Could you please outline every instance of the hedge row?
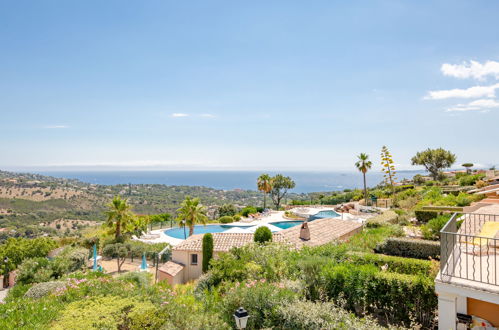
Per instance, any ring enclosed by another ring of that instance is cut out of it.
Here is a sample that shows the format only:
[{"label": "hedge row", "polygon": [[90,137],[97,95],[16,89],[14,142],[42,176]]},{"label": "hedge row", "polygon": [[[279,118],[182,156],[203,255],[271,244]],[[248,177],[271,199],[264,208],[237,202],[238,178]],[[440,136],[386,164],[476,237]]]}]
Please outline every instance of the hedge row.
[{"label": "hedge row", "polygon": [[360,315],[368,313],[377,317],[381,320],[387,320],[392,324],[410,326],[413,319],[424,328],[431,328],[434,324],[434,315],[437,305],[437,297],[434,290],[434,283],[432,278],[425,276],[421,276],[384,272],[371,265],[354,265],[350,264],[336,265],[331,264],[325,266],[320,273],[324,283],[325,294],[331,299],[343,298],[346,303],[346,307]]},{"label": "hedge row", "polygon": [[379,268],[386,267],[386,271],[404,274],[412,274],[429,275],[434,276],[431,262],[429,260],[425,260],[380,254],[357,252],[348,251],[345,256],[346,257],[345,261],[357,265],[373,265]]},{"label": "hedge row", "polygon": [[392,237],[375,247],[375,252],[389,255],[421,259],[440,259],[440,243],[437,241],[422,240],[418,239],[404,238],[394,238]]}]

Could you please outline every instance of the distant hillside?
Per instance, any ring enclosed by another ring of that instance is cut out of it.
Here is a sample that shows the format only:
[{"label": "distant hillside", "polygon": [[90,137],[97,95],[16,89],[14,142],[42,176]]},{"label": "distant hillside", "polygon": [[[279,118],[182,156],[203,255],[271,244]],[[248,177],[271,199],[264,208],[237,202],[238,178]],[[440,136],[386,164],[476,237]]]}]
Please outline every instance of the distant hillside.
[{"label": "distant hillside", "polygon": [[[120,195],[128,199],[137,214],[151,214],[167,212],[174,213],[183,199],[187,196],[199,197],[213,216],[217,206],[227,203],[232,203],[239,207],[250,205],[258,206],[262,204],[263,197],[261,193],[254,191],[235,190],[227,191],[204,187],[194,186],[169,186],[157,184],[139,184],[106,186],[86,183],[77,180],[52,177],[28,173],[16,173],[0,171],[0,228],[14,229],[19,232],[30,235],[41,230],[47,231],[54,230],[53,226],[43,226],[39,224],[52,222],[59,219],[66,219],[100,221],[104,220],[105,205],[116,195]],[[288,197],[295,199],[305,199],[306,195],[292,194]]]}]

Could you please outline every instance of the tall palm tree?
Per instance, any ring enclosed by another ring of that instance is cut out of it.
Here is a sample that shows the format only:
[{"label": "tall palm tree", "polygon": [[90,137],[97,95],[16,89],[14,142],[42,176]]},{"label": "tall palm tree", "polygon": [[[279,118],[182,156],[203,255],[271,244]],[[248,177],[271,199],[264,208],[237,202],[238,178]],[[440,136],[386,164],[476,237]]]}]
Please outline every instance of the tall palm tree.
[{"label": "tall palm tree", "polygon": [[194,232],[194,226],[199,223],[206,224],[208,218],[206,214],[206,210],[204,206],[200,202],[199,198],[195,198],[191,199],[188,195],[182,203],[181,202],[181,207],[177,211],[177,221],[185,221],[184,227],[186,224],[189,228],[189,236],[192,236]]},{"label": "tall palm tree", "polygon": [[272,188],[272,178],[267,174],[262,174],[258,177],[257,182],[257,187],[259,191],[263,192],[264,196],[264,209],[266,209],[266,198],[267,194],[271,192]]},{"label": "tall palm tree", "polygon": [[363,173],[364,193],[366,206],[368,203],[367,198],[367,194],[366,175],[367,171],[372,168],[372,163],[369,159],[368,155],[364,153],[360,153],[362,154],[358,155],[358,160],[355,164],[356,168],[361,172]]},{"label": "tall palm tree", "polygon": [[114,228],[115,236],[116,239],[120,238],[123,232],[133,219],[135,217],[131,211],[131,205],[128,204],[127,199],[123,199],[119,196],[115,196],[111,202],[107,206],[109,209],[105,212],[107,216],[107,220],[106,225],[109,227]]}]

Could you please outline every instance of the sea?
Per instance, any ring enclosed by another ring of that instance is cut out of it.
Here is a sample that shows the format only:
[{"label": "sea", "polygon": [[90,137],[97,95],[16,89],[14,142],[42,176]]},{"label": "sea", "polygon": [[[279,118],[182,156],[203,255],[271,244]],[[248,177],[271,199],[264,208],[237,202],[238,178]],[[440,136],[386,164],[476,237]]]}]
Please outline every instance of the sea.
[{"label": "sea", "polygon": [[[237,189],[248,190],[256,190],[256,180],[262,171],[136,171],[35,171],[35,173],[49,176],[76,179],[87,183],[104,185],[127,184],[152,184],[202,186],[224,190],[233,190]],[[341,191],[345,189],[363,188],[362,174],[358,172],[321,172],[291,171],[279,173],[290,177],[296,182],[296,187],[289,192],[301,193],[320,192]],[[383,181],[383,173],[374,171],[366,173],[367,186],[375,186]],[[398,171],[397,179],[411,178],[418,173],[422,175],[423,171]],[[265,172],[274,176],[277,172]]]}]

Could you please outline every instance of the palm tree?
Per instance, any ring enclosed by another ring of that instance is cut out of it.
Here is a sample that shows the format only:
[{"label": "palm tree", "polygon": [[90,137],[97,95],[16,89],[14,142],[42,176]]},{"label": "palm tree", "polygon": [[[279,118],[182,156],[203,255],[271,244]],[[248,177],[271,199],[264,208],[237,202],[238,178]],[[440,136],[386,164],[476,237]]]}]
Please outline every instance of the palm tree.
[{"label": "palm tree", "polygon": [[194,232],[194,226],[199,223],[206,224],[208,218],[206,214],[206,210],[204,206],[200,202],[199,198],[195,198],[191,199],[188,195],[182,203],[181,202],[181,207],[177,211],[177,221],[185,221],[184,226],[187,225],[189,228],[189,236],[192,236]]},{"label": "palm tree", "polygon": [[264,196],[264,209],[266,209],[266,195],[271,192],[272,188],[272,178],[267,174],[262,174],[258,177],[257,182],[257,187],[259,191],[263,192]]},{"label": "palm tree", "polygon": [[364,193],[366,206],[368,204],[367,197],[366,175],[366,172],[372,167],[372,163],[369,159],[368,155],[364,153],[360,153],[362,154],[358,155],[358,160],[355,164],[356,168],[361,172],[363,173]]},{"label": "palm tree", "polygon": [[114,228],[115,236],[116,239],[120,238],[124,229],[130,224],[134,217],[133,213],[131,211],[131,205],[128,204],[127,199],[123,199],[119,196],[115,196],[112,201],[112,202],[107,205],[109,210],[105,212],[107,216],[107,220],[106,225],[109,227]]}]

